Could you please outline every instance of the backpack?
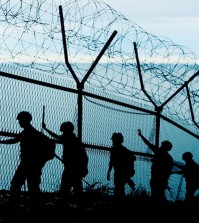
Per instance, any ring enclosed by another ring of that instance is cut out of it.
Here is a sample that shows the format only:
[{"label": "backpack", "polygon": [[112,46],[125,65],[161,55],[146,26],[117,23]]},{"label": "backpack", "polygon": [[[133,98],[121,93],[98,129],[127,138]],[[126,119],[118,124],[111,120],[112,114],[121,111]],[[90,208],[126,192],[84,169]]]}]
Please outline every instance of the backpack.
[{"label": "backpack", "polygon": [[39,159],[45,162],[46,162],[53,159],[55,156],[55,150],[56,146],[55,141],[43,134],[44,133],[38,132],[39,133],[37,137],[37,141],[38,157],[37,155],[38,159]]},{"label": "backpack", "polygon": [[126,172],[129,177],[130,177],[134,176],[135,172],[134,165],[135,160],[136,162],[136,157],[133,153],[132,151],[128,150],[127,149],[126,160]]},{"label": "backpack", "polygon": [[184,169],[184,173],[185,179],[187,179],[190,185],[191,184],[193,185],[191,186],[196,186],[199,190],[199,164],[194,161],[190,162],[192,163],[186,164],[185,163]]},{"label": "backpack", "polygon": [[79,159],[80,173],[81,176],[84,177],[88,174],[88,156],[86,150],[86,149],[83,143],[80,143],[81,150],[79,151],[81,151],[79,155],[80,155]]},{"label": "backpack", "polygon": [[73,175],[83,178],[88,174],[88,165],[89,159],[86,151],[86,147],[84,143],[83,143],[77,138],[75,134],[72,134],[69,139],[67,139],[64,143],[64,139],[61,139],[62,143],[63,143],[64,147],[62,158],[62,161],[66,168],[67,169],[72,172]]}]

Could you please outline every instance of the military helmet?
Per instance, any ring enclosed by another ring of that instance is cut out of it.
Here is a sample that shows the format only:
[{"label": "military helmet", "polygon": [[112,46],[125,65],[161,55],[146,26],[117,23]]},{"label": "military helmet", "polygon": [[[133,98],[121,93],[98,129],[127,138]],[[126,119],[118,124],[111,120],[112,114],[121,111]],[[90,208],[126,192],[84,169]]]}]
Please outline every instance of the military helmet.
[{"label": "military helmet", "polygon": [[161,145],[162,143],[162,147],[163,146],[168,150],[166,151],[170,151],[172,148],[172,143],[170,141],[166,140],[164,141],[162,141]]},{"label": "military helmet", "polygon": [[191,160],[193,158],[193,154],[190,152],[185,152],[184,154],[183,152],[182,159],[185,160]]},{"label": "military helmet", "polygon": [[124,140],[124,139],[123,135],[121,134],[123,133],[113,133],[112,136],[112,138],[110,139],[121,142],[122,144]]},{"label": "military helmet", "polygon": [[25,111],[20,111],[22,112],[19,112],[17,116],[17,120],[31,122],[32,120],[32,116],[29,112]]},{"label": "military helmet", "polygon": [[74,128],[74,127],[73,123],[68,121],[69,122],[63,122],[60,127],[60,131],[64,132],[67,131],[73,132]]}]

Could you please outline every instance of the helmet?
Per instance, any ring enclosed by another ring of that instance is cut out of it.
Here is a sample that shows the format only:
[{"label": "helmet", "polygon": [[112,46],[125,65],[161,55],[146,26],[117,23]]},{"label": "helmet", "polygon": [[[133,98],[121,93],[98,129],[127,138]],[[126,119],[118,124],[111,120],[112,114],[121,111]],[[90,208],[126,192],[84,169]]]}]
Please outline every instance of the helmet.
[{"label": "helmet", "polygon": [[164,141],[162,141],[161,145],[162,143],[162,146],[166,147],[167,151],[170,151],[172,148],[172,143],[170,141],[166,140]]},{"label": "helmet", "polygon": [[124,139],[123,135],[121,134],[123,133],[113,133],[112,138],[110,139],[114,140],[119,141],[117,142],[123,143]]},{"label": "helmet", "polygon": [[183,152],[182,159],[185,160],[191,160],[193,158],[193,154],[190,152],[185,152],[184,154]]},{"label": "helmet", "polygon": [[17,116],[17,120],[21,120],[29,122],[33,121],[32,120],[32,116],[29,112],[25,111],[21,111],[23,112],[19,112]]},{"label": "helmet", "polygon": [[63,131],[68,131],[73,132],[74,128],[74,126],[72,122],[63,122],[60,127],[60,131],[65,132]]}]

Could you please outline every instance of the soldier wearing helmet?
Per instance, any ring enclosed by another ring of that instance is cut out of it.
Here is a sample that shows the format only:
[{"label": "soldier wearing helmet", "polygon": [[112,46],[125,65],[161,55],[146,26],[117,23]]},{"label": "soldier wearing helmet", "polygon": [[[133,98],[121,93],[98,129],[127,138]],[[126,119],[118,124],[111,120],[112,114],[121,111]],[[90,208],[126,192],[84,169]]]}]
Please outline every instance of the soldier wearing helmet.
[{"label": "soldier wearing helmet", "polygon": [[74,127],[73,123],[68,121],[69,122],[63,122],[60,127],[60,131],[63,132],[73,132],[74,131]]},{"label": "soldier wearing helmet", "polygon": [[168,184],[169,178],[172,173],[173,164],[173,160],[172,156],[168,153],[172,148],[172,144],[170,141],[166,140],[161,142],[161,146],[159,147],[156,146],[149,142],[142,134],[140,129],[138,129],[138,134],[146,145],[154,152],[153,156],[151,168],[151,176],[150,183],[152,200],[154,205],[165,205],[167,202],[165,191],[168,187]]},{"label": "soldier wearing helmet", "polygon": [[74,132],[74,126],[72,122],[66,121],[68,122],[63,122],[60,127],[61,135],[59,135],[53,132],[47,128],[45,123],[42,124],[43,128],[53,137],[57,140],[57,143],[59,143],[63,145],[62,161],[64,165],[64,168],[61,179],[61,183],[59,191],[60,193],[60,202],[62,206],[64,203],[69,201],[71,191],[72,189],[77,200],[77,205],[81,205],[83,196],[83,186],[82,182],[83,178],[88,174],[87,164],[88,166],[88,157],[86,151],[82,142],[80,142]]},{"label": "soldier wearing helmet", "polygon": [[199,164],[195,162],[193,158],[193,154],[190,152],[184,152],[182,155],[182,160],[184,160],[185,164],[184,166],[177,166],[182,169],[180,171],[176,171],[173,173],[182,174],[183,174],[186,182],[186,188],[185,197],[185,201],[190,205],[194,204],[194,196],[197,189],[199,189]]},{"label": "soldier wearing helmet", "polygon": [[186,162],[188,162],[192,160],[193,156],[194,155],[190,152],[185,152],[184,154],[183,152],[182,159]]},{"label": "soldier wearing helmet", "polygon": [[123,133],[113,133],[111,138],[112,140],[112,146],[110,156],[109,165],[107,173],[107,179],[109,182],[110,178],[110,174],[112,169],[114,169],[114,186],[115,186],[114,190],[114,194],[116,198],[123,198],[125,194],[125,185],[128,184],[131,188],[133,191],[135,188],[135,184],[133,180],[130,178],[135,174],[134,165],[134,161],[136,160],[136,156],[133,154],[134,153],[122,145],[123,141],[124,143],[124,138],[122,134]]},{"label": "soldier wearing helmet", "polygon": [[42,169],[45,163],[38,158],[38,153],[35,142],[37,141],[37,137],[40,132],[34,128],[31,124],[32,119],[32,115],[27,111],[22,111],[18,113],[16,118],[18,121],[21,128],[23,129],[22,132],[17,135],[11,139],[0,141],[1,144],[11,144],[20,143],[20,162],[14,175],[11,181],[11,185],[10,190],[12,203],[17,205],[18,197],[17,195],[19,194],[23,185],[27,181],[28,188],[32,202],[32,204],[37,206],[40,205],[40,185],[41,179]]},{"label": "soldier wearing helmet", "polygon": [[27,127],[31,125],[32,124],[30,124],[32,120],[32,116],[29,112],[25,111],[21,111],[23,112],[19,112],[16,119],[18,120],[20,126],[23,128],[27,126]]},{"label": "soldier wearing helmet", "polygon": [[172,143],[170,141],[166,140],[161,142],[161,148],[163,149],[167,149],[165,150],[170,151],[172,148]]},{"label": "soldier wearing helmet", "polygon": [[123,144],[124,139],[123,135],[121,134],[123,133],[113,133],[111,138],[114,143],[116,142],[121,144],[122,142]]},{"label": "soldier wearing helmet", "polygon": [[23,112],[19,112],[17,116],[17,120],[21,121],[25,121],[29,123],[32,121],[32,116],[29,112],[25,111],[21,111]]}]

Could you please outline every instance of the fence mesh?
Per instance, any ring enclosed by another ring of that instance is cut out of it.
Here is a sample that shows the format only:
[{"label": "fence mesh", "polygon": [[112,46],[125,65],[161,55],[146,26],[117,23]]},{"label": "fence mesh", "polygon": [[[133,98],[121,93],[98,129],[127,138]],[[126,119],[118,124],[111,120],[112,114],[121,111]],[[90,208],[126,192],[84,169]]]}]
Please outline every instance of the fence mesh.
[{"label": "fence mesh", "polygon": [[[111,136],[113,132],[122,132],[124,136],[124,145],[133,151],[137,153],[137,160],[135,164],[136,173],[134,179],[137,187],[141,187],[150,192],[149,186],[151,161],[147,155],[150,151],[137,135],[137,129],[140,128],[145,136],[152,142],[155,143],[155,115],[129,107],[124,106],[106,101],[96,97],[83,96],[83,108],[82,139],[85,144],[102,146],[102,149],[87,148],[89,159],[89,173],[84,180],[85,186],[96,182],[113,188],[113,181],[108,182],[106,179],[109,157],[109,151],[103,150],[103,147],[111,148]],[[8,132],[17,133],[21,131],[16,120],[16,114],[22,110],[27,110],[31,112],[33,116],[32,125],[41,131],[42,109],[45,104],[45,120],[47,127],[58,134],[60,134],[59,129],[61,123],[68,120],[75,124],[75,131],[77,134],[77,93],[73,93],[74,84],[66,78],[57,76],[52,78],[46,73],[36,72],[32,73],[28,69],[22,70],[20,76],[28,77],[32,80],[38,80],[53,84],[54,87],[49,87],[25,81],[17,80],[11,77],[0,76],[1,90],[1,114],[0,118],[2,125],[1,131]],[[181,162],[181,156],[183,152],[189,150],[195,153],[196,159],[198,159],[197,153],[198,139],[188,134],[166,121],[161,120],[160,141],[167,139],[171,141],[174,146],[171,153],[176,161]],[[1,189],[9,189],[11,180],[19,160],[19,145],[1,145],[0,149],[1,161]],[[56,192],[59,188],[63,164],[56,158],[47,163],[43,170],[41,188],[43,191]],[[169,199],[183,198],[184,194],[184,182],[180,183],[182,178],[178,175],[172,175],[169,183],[171,190],[166,193]],[[103,91],[93,88],[94,95],[103,95],[108,96]],[[62,146],[56,145],[56,154],[61,157],[62,153]],[[114,94],[108,94],[109,98],[119,101],[123,99]],[[133,101],[126,98],[123,98],[127,105],[132,105]],[[134,105],[144,107],[144,105],[134,101]],[[68,86],[68,89],[58,89],[64,85]],[[88,87],[89,92],[92,92],[92,87]],[[126,190],[130,193],[130,189],[127,185]],[[24,190],[27,190],[26,185],[24,185]],[[6,136],[1,136],[2,140]],[[12,66],[13,73],[15,70]]]}]

